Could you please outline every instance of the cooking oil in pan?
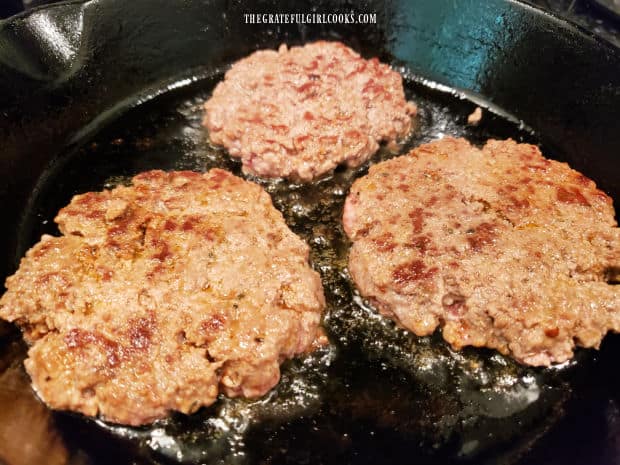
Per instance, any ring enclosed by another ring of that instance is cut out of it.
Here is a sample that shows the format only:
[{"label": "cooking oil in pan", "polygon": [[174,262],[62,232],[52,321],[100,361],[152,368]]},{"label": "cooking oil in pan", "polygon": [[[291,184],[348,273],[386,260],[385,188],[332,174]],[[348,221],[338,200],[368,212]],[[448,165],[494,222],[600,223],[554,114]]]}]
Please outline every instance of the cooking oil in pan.
[{"label": "cooking oil in pan", "polygon": [[[491,457],[495,463],[512,461],[560,417],[579,370],[572,366],[591,363],[585,352],[578,352],[580,360],[557,370],[526,368],[492,351],[470,349],[455,353],[438,336],[416,337],[383,318],[357,294],[346,270],[349,243],[340,224],[344,201],[353,180],[365,174],[369,165],[396,155],[383,149],[368,163],[356,169],[337,168],[333,174],[308,185],[252,178],[268,191],[290,227],[310,244],[312,264],[322,275],[328,306],[324,323],[331,345],[303,358],[284,363],[280,384],[264,398],[254,401],[225,398],[191,416],[176,414],[149,427],[127,428],[85,419],[75,415],[57,414],[57,423],[71,445],[85,450],[103,434],[125,443],[134,463],[311,463],[340,464],[481,462]],[[22,237],[28,237],[21,254],[44,233],[58,234],[51,220],[74,194],[127,184],[134,174],[151,169],[204,171],[217,166],[243,176],[238,162],[228,157],[225,151],[209,144],[202,122],[202,105],[222,74],[206,79],[188,79],[182,86],[160,95],[122,114],[92,137],[80,141],[80,145],[52,168],[39,188],[30,220],[25,222]],[[407,95],[420,107],[414,132],[398,152],[405,153],[414,146],[446,135],[462,136],[479,145],[491,137],[537,142],[516,120],[486,110],[480,126],[468,126],[465,121],[476,105],[464,97],[405,74]],[[89,425],[79,440],[74,437],[76,425]]]}]

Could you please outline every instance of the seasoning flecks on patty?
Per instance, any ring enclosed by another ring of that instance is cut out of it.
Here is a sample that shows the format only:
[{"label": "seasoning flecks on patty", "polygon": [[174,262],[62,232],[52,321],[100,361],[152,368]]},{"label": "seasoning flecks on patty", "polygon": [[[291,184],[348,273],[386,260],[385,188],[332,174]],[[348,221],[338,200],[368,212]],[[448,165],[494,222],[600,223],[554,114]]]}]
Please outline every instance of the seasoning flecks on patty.
[{"label": "seasoning flecks on patty", "polygon": [[40,397],[53,408],[75,410],[91,416],[98,414],[110,421],[134,425],[150,422],[174,410],[189,413],[213,403],[218,395],[255,397],[263,395],[279,381],[279,362],[308,350],[316,337],[325,300],[319,275],[308,266],[308,246],[288,229],[281,214],[273,206],[269,195],[260,187],[216,168],[206,173],[149,171],[134,177],[132,186],[78,195],[56,217],[62,237],[45,236],[27,253],[15,275],[7,279],[7,291],[0,301],[0,317],[19,323],[31,345],[25,366]]},{"label": "seasoning flecks on patty", "polygon": [[379,311],[418,335],[428,335],[441,325],[444,338],[457,350],[465,346],[491,347],[528,365],[546,366],[571,359],[575,345],[597,348],[607,331],[620,331],[620,287],[607,282],[612,271],[620,268],[620,231],[616,223],[611,199],[595,187],[595,183],[566,164],[544,158],[536,146],[492,139],[480,150],[462,139],[447,138],[415,148],[411,153],[373,166],[368,175],[355,182],[346,202],[343,220],[346,232],[353,242],[349,260],[349,271],[361,294],[373,302]]},{"label": "seasoning flecks on patty", "polygon": [[366,60],[341,43],[320,41],[300,47],[287,48],[284,44],[279,50],[260,50],[235,63],[215,89],[205,108],[206,112],[203,124],[208,128],[211,141],[228,149],[231,156],[241,158],[243,171],[264,177],[281,177],[304,181],[309,181],[330,171],[340,164],[354,167],[360,165],[378,150],[380,141],[394,144],[410,132],[416,109],[415,105],[406,101],[400,74],[376,59]]}]

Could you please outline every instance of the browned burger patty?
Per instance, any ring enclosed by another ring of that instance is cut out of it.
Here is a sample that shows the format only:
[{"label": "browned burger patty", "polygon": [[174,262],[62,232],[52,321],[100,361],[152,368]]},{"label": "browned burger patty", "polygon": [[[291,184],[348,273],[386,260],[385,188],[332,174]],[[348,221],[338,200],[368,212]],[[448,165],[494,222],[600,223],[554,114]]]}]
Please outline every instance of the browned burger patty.
[{"label": "browned burger patty", "polygon": [[307,181],[330,171],[339,164],[357,167],[378,150],[380,141],[393,143],[407,135],[412,127],[411,118],[416,112],[415,106],[405,100],[401,76],[387,65],[381,63],[375,58],[367,61],[342,43],[321,41],[301,47],[287,48],[284,44],[278,51],[261,50],[235,63],[215,89],[211,98],[205,105],[206,113],[203,124],[208,128],[211,142],[226,147],[233,157],[241,158],[244,171],[266,177],[283,177]]},{"label": "browned burger patty", "polygon": [[274,208],[268,194],[262,188],[216,168],[206,173],[149,171],[134,177],[132,186],[76,196],[55,218],[63,237],[45,236],[28,252],[16,274],[6,280],[8,290],[0,301],[0,317],[19,323],[31,345],[25,366],[40,397],[53,408],[74,410],[89,415],[99,415],[114,422],[136,425],[150,422],[174,410],[189,413],[214,402],[220,390],[230,396],[256,397],[265,393],[279,381],[279,362],[308,350],[316,336],[325,300],[319,275],[308,266],[308,246],[288,229],[281,214]]},{"label": "browned burger patty", "polygon": [[562,163],[545,159],[536,146],[508,141],[490,140],[483,149],[475,148],[463,139],[446,138],[417,148],[409,154],[372,166],[368,175],[355,182],[346,203],[343,222],[346,232],[353,242],[349,260],[349,270],[362,295],[368,298],[383,313],[418,335],[428,335],[441,325],[444,337],[456,350],[468,345],[495,348],[525,364],[546,366],[572,358],[574,346],[597,347],[608,330],[620,331],[620,287],[607,284],[607,277],[620,266],[620,232],[615,221],[611,199],[596,188],[594,182]]}]

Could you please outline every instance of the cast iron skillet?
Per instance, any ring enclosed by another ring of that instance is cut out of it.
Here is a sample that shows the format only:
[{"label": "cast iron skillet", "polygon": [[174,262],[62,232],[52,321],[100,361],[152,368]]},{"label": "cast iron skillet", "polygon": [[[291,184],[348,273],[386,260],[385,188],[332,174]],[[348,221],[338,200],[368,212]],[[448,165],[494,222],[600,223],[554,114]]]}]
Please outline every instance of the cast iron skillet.
[{"label": "cast iron skillet", "polygon": [[[421,106],[418,126],[401,151],[445,134],[464,136],[479,144],[489,137],[509,137],[540,144],[547,155],[565,161],[586,174],[617,201],[620,197],[620,52],[578,28],[522,3],[500,0],[349,2],[267,2],[135,0],[90,0],[44,8],[0,24],[0,197],[5,220],[0,232],[0,278],[14,272],[22,255],[44,232],[54,233],[53,214],[76,193],[122,184],[134,173],[153,168],[202,170],[218,165],[239,173],[239,165],[208,143],[200,124],[200,105],[230,63],[258,48],[274,48],[281,43],[297,44],[321,38],[341,40],[368,56],[376,56],[398,68],[405,77],[407,94]],[[313,264],[323,275],[329,306],[325,324],[333,344],[319,353],[284,365],[282,382],[272,394],[258,402],[222,401],[189,417],[180,415],[146,428],[122,428],[64,413],[52,414],[33,397],[20,364],[26,350],[14,327],[0,325],[0,459],[10,463],[243,463],[425,463],[620,464],[620,381],[614,362],[620,354],[619,336],[608,336],[600,352],[578,351],[576,361],[556,370],[523,368],[490,351],[451,352],[438,336],[416,339],[377,316],[354,292],[345,270],[347,243],[338,224],[343,200],[351,181],[365,172],[367,165],[355,171],[342,170],[310,186],[261,181],[293,229],[311,243]],[[377,13],[377,24],[245,25],[244,13]],[[487,108],[482,124],[475,129],[463,123],[477,103]],[[371,162],[391,156],[383,150]]]}]

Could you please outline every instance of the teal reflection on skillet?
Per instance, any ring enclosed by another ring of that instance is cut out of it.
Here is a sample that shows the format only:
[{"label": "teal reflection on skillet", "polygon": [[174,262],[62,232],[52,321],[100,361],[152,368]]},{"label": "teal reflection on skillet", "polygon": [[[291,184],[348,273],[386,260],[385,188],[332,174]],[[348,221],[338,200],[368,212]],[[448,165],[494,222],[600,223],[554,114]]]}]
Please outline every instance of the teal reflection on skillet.
[{"label": "teal reflection on skillet", "polygon": [[[445,78],[445,74],[449,74],[450,82],[456,87],[481,92],[481,84],[486,80],[483,74],[494,70],[496,55],[510,53],[514,44],[520,41],[525,32],[523,27],[524,21],[518,17],[521,13],[512,8],[509,3],[491,7],[488,3],[475,0],[466,0],[452,3],[448,8],[437,8],[433,2],[398,2],[389,4],[391,21],[387,32],[388,38],[391,42],[391,50],[395,58],[406,62],[415,57],[414,63],[425,63],[424,74],[432,79]],[[426,24],[433,24],[433,34],[421,41],[419,36],[424,34]],[[514,29],[513,24],[519,24],[522,28]],[[464,29],[464,24],[473,25]]]},{"label": "teal reflection on skillet", "polygon": [[[511,463],[561,417],[576,382],[592,360],[591,352],[577,351],[578,360],[558,368],[540,369],[524,367],[492,351],[470,349],[455,353],[437,335],[422,338],[413,336],[377,314],[356,292],[346,270],[349,244],[340,224],[344,199],[353,180],[367,173],[368,163],[356,170],[338,169],[334,174],[307,185],[253,179],[264,186],[292,229],[310,244],[312,265],[322,274],[328,305],[324,324],[331,342],[328,348],[284,364],[281,383],[264,398],[252,401],[221,397],[217,403],[191,416],[177,414],[142,429],[123,427],[66,413],[56,413],[56,422],[74,448],[85,442],[106,440],[97,435],[107,432],[110,441],[117,439],[136,463],[422,463],[437,464],[492,460]],[[52,167],[38,187],[30,217],[23,224],[21,254],[44,233],[58,234],[51,219],[76,193],[109,188],[127,182],[134,174],[151,169],[185,169],[205,171],[217,165],[242,176],[239,163],[230,159],[223,150],[211,146],[201,125],[202,105],[222,73],[206,74],[184,81],[187,86],[169,91],[119,116],[93,137],[88,137]],[[444,135],[463,136],[478,144],[492,136],[536,143],[535,137],[514,120],[486,110],[479,127],[466,126],[467,116],[476,106],[463,96],[441,90],[401,69],[405,75],[407,96],[420,106],[415,131],[399,151],[404,154],[412,147]],[[395,156],[383,148],[369,163]]]}]

